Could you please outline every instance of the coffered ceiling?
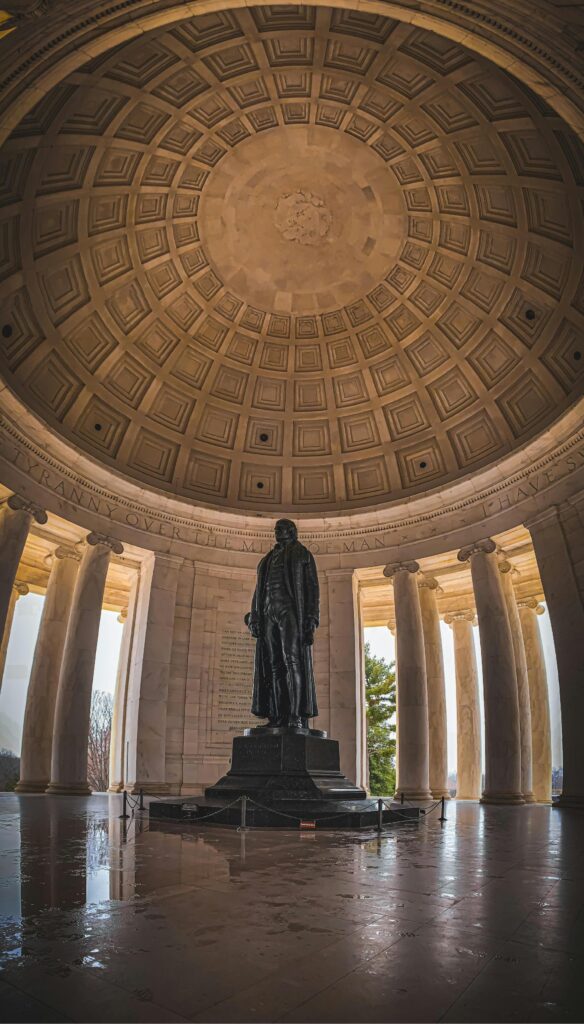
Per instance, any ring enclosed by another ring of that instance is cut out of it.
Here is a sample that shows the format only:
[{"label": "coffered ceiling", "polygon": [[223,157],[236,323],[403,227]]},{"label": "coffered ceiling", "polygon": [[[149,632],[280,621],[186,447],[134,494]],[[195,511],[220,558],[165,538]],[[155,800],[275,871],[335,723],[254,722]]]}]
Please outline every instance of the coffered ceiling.
[{"label": "coffered ceiling", "polygon": [[558,418],[582,391],[584,302],[582,275],[584,162],[579,142],[552,110],[503,72],[440,36],[364,12],[288,6],[216,12],[120,46],[57,85],[17,127],[1,152],[0,265],[0,369],[9,385],[54,431],[121,474],[201,504],[235,509],[326,513],[372,506],[440,486],[498,460]]}]

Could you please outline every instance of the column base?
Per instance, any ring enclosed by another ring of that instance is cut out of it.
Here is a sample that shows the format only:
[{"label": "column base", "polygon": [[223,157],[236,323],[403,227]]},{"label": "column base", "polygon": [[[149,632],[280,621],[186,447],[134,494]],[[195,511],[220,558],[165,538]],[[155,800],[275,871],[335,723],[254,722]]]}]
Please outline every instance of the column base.
[{"label": "column base", "polygon": [[107,791],[108,793],[117,794],[122,792],[124,788],[123,783],[117,783],[119,784],[114,784],[108,787]]},{"label": "column base", "polygon": [[399,801],[403,794],[404,800],[410,801],[427,802],[432,800],[432,795],[430,790],[420,790],[401,788],[395,794],[394,800]]},{"label": "column base", "polygon": [[431,792],[432,799],[436,800],[443,798],[447,800],[451,799],[451,792],[447,789],[432,789]]},{"label": "column base", "polygon": [[18,794],[44,794],[50,781],[48,780],[38,780],[34,781],[30,780],[22,780],[17,783],[15,787],[14,792]]},{"label": "column base", "polygon": [[90,796],[92,792],[88,785],[79,784],[63,785],[55,783],[50,783],[46,790],[47,795],[71,795]]},{"label": "column base", "polygon": [[480,801],[481,797],[480,798],[480,793],[475,794],[477,795],[460,794],[459,795],[457,791],[456,796],[456,801],[473,801],[475,802]]},{"label": "column base", "polygon": [[143,782],[136,782],[122,787],[121,792],[125,788],[130,795],[139,795],[141,789],[144,795],[168,795],[170,792],[170,784],[163,782],[156,783],[151,781]]},{"label": "column base", "polygon": [[530,804],[536,802],[533,792],[529,791],[531,792],[525,793],[523,794],[524,800],[526,804]]},{"label": "column base", "polygon": [[480,799],[480,804],[505,805],[524,805],[525,801],[523,795],[520,793],[484,793]]},{"label": "column base", "polygon": [[569,808],[573,809],[584,810],[584,795],[567,795],[562,794],[556,802],[553,802],[553,806],[561,808]]}]

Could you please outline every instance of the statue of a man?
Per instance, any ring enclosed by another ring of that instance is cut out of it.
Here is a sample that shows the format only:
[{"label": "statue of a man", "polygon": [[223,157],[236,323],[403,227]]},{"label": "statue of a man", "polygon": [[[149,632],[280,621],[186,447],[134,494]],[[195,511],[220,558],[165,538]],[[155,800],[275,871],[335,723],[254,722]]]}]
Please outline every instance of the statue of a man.
[{"label": "statue of a man", "polygon": [[311,553],[298,541],[296,524],[282,518],[275,525],[276,546],[258,563],[257,583],[252,602],[251,612],[245,616],[246,623],[257,644],[256,648],[252,713],[260,718],[268,718],[270,726],[307,727],[307,720],[318,715],[311,651],[315,630],[319,624],[319,587],[315,561]]}]

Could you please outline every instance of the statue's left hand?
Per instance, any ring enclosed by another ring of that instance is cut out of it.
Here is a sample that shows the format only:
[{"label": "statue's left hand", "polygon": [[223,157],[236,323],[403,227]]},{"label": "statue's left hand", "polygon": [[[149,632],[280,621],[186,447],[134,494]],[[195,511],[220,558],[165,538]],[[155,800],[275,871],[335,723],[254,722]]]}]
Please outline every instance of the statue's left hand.
[{"label": "statue's left hand", "polygon": [[314,634],[317,624],[313,619],[308,619],[305,626],[304,635],[304,644],[307,646],[312,646],[314,642]]}]

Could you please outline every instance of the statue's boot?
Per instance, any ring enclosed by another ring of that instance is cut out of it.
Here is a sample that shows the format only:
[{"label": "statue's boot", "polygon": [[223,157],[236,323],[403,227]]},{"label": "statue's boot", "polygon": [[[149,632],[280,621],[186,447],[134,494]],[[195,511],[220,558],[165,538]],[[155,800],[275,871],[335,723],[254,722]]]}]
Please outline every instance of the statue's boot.
[{"label": "statue's boot", "polygon": [[301,716],[300,711],[301,700],[303,684],[303,674],[299,662],[293,657],[286,657],[287,676],[290,710],[288,721],[288,726],[299,728],[306,727],[306,720]]}]

